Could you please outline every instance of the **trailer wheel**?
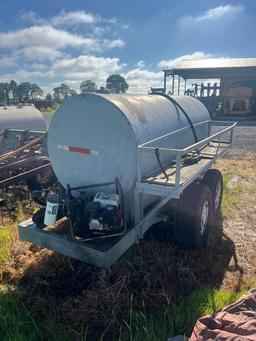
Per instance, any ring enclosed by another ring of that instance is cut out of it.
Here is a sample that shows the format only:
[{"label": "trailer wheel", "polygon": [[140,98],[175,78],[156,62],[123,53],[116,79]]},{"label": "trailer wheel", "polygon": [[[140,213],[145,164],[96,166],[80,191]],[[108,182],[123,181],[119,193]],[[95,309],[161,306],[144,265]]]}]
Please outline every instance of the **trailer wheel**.
[{"label": "trailer wheel", "polygon": [[175,229],[174,233],[177,244],[186,249],[194,249],[201,248],[205,246],[211,225],[213,204],[212,193],[210,189],[206,184],[200,183],[195,182],[185,189],[179,201],[179,206],[176,219]]},{"label": "trailer wheel", "polygon": [[211,190],[212,191],[213,199],[213,213],[212,217],[213,219],[212,224],[214,225],[220,213],[222,199],[223,193],[223,177],[220,171],[216,169],[211,169],[206,172],[206,173],[203,179],[203,183],[207,184]]}]

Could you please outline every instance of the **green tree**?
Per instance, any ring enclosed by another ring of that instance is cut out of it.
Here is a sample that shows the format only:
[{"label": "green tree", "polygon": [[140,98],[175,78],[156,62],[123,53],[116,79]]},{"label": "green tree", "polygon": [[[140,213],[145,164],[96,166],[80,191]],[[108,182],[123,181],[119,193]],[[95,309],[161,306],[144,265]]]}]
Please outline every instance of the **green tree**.
[{"label": "green tree", "polygon": [[43,90],[36,84],[30,84],[29,99],[34,100],[35,100],[35,98],[39,96],[43,96]]},{"label": "green tree", "polygon": [[53,98],[51,94],[52,93],[47,93],[45,97],[46,100],[52,100]]},{"label": "green tree", "polygon": [[43,94],[43,90],[36,84],[28,82],[21,82],[16,88],[16,94],[17,96],[25,98],[25,100],[34,100],[36,97],[44,95]]},{"label": "green tree", "polygon": [[16,103],[15,102],[16,95],[17,85],[16,81],[12,80],[11,80],[8,87],[9,89],[8,88],[9,92],[9,98],[12,97],[12,104]]},{"label": "green tree", "polygon": [[6,82],[4,83],[0,83],[0,101],[5,103],[8,105],[10,105],[11,101],[10,100],[12,97],[12,102],[13,104],[16,94],[17,83],[13,80],[11,80],[10,83]]},{"label": "green tree", "polygon": [[96,91],[97,90],[97,86],[96,83],[90,80],[85,80],[87,81],[83,81],[80,85],[80,90],[82,94],[87,93],[92,93]]},{"label": "green tree", "polygon": [[129,86],[126,81],[125,78],[118,74],[113,74],[108,77],[106,81],[106,88],[110,90],[115,93],[126,93],[127,89],[128,91]]},{"label": "green tree", "polygon": [[8,105],[10,104],[9,89],[8,83],[1,83],[1,85],[3,97],[4,102]]},{"label": "green tree", "polygon": [[0,101],[1,103],[5,103],[7,102],[6,95],[6,83],[0,83]]},{"label": "green tree", "polygon": [[60,83],[62,84],[58,87],[55,87],[53,90],[53,96],[54,100],[58,103],[60,103],[64,100],[68,98],[70,96],[76,95],[76,91],[72,89],[67,85],[64,83]]},{"label": "green tree", "polygon": [[26,99],[29,99],[30,91],[31,87],[31,83],[27,82],[23,82],[19,84],[16,89],[16,95],[21,98],[22,97]]}]

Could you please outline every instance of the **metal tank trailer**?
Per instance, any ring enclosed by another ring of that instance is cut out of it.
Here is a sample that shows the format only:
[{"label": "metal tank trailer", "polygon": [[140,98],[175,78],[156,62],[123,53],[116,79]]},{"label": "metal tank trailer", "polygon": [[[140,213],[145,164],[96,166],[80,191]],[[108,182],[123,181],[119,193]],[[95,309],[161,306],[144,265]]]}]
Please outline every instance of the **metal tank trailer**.
[{"label": "metal tank trailer", "polygon": [[54,177],[47,154],[46,143],[46,136],[47,126],[44,118],[40,111],[32,105],[20,105],[14,106],[6,106],[0,107],[0,189],[8,188],[8,186],[16,184],[22,181],[27,183],[30,189],[40,188],[43,186],[47,186],[54,181]]},{"label": "metal tank trailer", "polygon": [[162,94],[138,95],[104,94],[86,94],[72,97],[60,106],[51,121],[48,134],[48,154],[59,183],[59,189],[56,193],[42,191],[36,199],[43,207],[30,219],[18,225],[20,239],[31,242],[63,254],[99,267],[109,267],[132,245],[142,239],[148,228],[162,221],[171,228],[170,219],[173,225],[175,240],[183,248],[199,248],[205,245],[209,231],[214,226],[220,210],[223,187],[223,180],[220,171],[211,168],[216,159],[231,145],[235,123],[212,121],[206,108],[200,101],[188,96],[169,96]]},{"label": "metal tank trailer", "polygon": [[46,131],[47,129],[46,123],[43,116],[39,110],[32,105],[23,105],[22,104],[15,106],[0,106],[0,131],[1,133],[6,129],[28,130],[35,131]]}]

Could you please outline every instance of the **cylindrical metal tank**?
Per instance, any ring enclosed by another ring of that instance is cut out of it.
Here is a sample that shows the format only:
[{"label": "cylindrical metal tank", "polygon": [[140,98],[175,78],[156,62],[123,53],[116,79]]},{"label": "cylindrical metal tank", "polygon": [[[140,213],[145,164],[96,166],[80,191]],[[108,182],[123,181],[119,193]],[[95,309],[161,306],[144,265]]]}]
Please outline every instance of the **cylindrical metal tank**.
[{"label": "cylindrical metal tank", "polygon": [[[89,94],[75,96],[64,102],[57,110],[50,123],[48,134],[48,151],[54,172],[64,187],[68,184],[74,187],[113,181],[117,175],[120,178],[124,191],[128,192],[134,186],[136,179],[137,155],[136,147],[141,144],[183,127],[189,126],[188,121],[183,113],[165,97],[157,95],[132,95],[110,94]],[[186,96],[172,96],[188,114],[193,124],[210,120],[210,116],[204,105],[194,98]],[[191,128],[182,134],[171,138],[165,144],[171,148],[182,148],[195,143]],[[149,155],[144,158],[142,174],[147,174],[159,167],[155,155]],[[208,134],[208,123],[196,127],[196,132],[199,139],[205,138]]]},{"label": "cylindrical metal tank", "polygon": [[46,123],[44,118],[40,111],[33,106],[21,105],[22,106],[12,106],[0,107],[0,132],[1,132],[8,128],[14,129],[31,130],[42,131],[46,131],[47,129]]}]

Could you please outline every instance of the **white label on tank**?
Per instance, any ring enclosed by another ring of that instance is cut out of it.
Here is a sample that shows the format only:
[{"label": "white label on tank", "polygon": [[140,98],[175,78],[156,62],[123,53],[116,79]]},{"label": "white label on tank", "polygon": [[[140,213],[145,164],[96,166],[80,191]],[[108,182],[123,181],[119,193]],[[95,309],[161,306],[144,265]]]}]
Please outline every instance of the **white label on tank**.
[{"label": "white label on tank", "polygon": [[82,147],[73,146],[61,145],[57,145],[57,149],[63,150],[71,152],[84,154],[91,155],[99,155],[99,152],[96,150],[94,150]]},{"label": "white label on tank", "polygon": [[57,149],[68,151],[69,151],[69,147],[66,145],[57,145]]}]

